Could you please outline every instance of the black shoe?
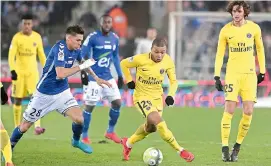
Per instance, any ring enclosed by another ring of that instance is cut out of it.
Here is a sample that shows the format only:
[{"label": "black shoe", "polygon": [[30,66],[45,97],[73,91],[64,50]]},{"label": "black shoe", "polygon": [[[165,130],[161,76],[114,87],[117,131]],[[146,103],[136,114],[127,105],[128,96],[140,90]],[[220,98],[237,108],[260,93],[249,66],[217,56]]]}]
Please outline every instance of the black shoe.
[{"label": "black shoe", "polygon": [[229,146],[228,148],[228,146],[223,146],[222,149],[222,161],[227,162],[231,161],[230,160]]},{"label": "black shoe", "polygon": [[240,144],[238,144],[236,143],[233,148],[230,156],[231,157],[231,161],[233,162],[237,162],[238,160],[238,154],[240,150]]}]

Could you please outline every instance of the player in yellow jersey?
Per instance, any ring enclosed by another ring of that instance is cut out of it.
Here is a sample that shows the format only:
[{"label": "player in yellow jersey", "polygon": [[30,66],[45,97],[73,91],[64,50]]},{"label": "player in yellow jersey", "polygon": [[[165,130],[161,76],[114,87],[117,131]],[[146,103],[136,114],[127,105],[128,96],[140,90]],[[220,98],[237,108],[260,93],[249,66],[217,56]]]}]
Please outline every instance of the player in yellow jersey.
[{"label": "player in yellow jersey", "polygon": [[[19,125],[21,120],[21,112],[22,108],[21,104],[23,98],[29,95],[32,95],[36,89],[36,85],[39,79],[39,75],[37,63],[37,55],[43,67],[45,64],[46,58],[43,47],[41,36],[36,32],[31,29],[33,25],[32,20],[33,19],[31,14],[27,14],[22,17],[22,30],[14,35],[10,46],[9,55],[8,59],[11,73],[12,83],[12,97],[14,97],[14,103],[13,107],[15,128]],[[43,133],[45,129],[40,127],[40,121],[35,122],[35,134],[39,135]]]},{"label": "player in yellow jersey", "polygon": [[[256,100],[257,85],[264,80],[265,72],[265,61],[264,48],[262,40],[261,31],[260,27],[255,23],[246,19],[250,12],[250,7],[245,1],[232,1],[226,10],[232,15],[233,21],[225,25],[220,31],[215,64],[215,72],[214,76],[216,87],[218,91],[224,91],[220,79],[220,74],[226,47],[228,44],[229,56],[226,71],[224,92],[225,90],[225,108],[221,123],[222,153],[222,161],[237,161],[241,145],[250,127],[254,104]],[[231,128],[231,120],[238,101],[237,98],[240,94],[243,104],[243,115],[239,125],[238,133],[236,142],[230,155],[228,142]],[[260,73],[257,78],[255,68],[254,45],[256,45],[256,49],[260,68]]]},{"label": "player in yellow jersey", "polygon": [[[2,154],[5,160],[5,165],[8,166],[13,166],[12,157],[11,145],[9,136],[3,125],[2,121],[0,121],[0,126],[1,142],[1,148]],[[8,96],[1,82],[0,81],[1,95],[1,105],[4,105],[8,100]]]},{"label": "player in yellow jersey", "polygon": [[[129,157],[133,144],[145,138],[150,133],[158,131],[162,139],[168,143],[177,151],[180,156],[188,162],[190,162],[194,159],[194,155],[183,148],[178,144],[172,133],[168,128],[165,122],[162,118],[163,104],[162,98],[163,92],[162,85],[164,78],[165,74],[167,74],[170,81],[170,87],[168,95],[165,101],[168,106],[171,106],[175,103],[173,98],[177,89],[178,84],[176,79],[174,62],[172,60],[169,55],[166,54],[166,40],[158,38],[152,42],[151,52],[143,54],[139,54],[121,61],[121,66],[122,70],[127,82],[128,88],[135,89],[133,96],[135,107],[142,113],[146,119],[146,123],[142,124],[133,135],[129,138],[122,138],[123,150],[123,154],[124,160],[129,160]],[[130,68],[136,68],[136,82],[134,82],[130,73]]]}]

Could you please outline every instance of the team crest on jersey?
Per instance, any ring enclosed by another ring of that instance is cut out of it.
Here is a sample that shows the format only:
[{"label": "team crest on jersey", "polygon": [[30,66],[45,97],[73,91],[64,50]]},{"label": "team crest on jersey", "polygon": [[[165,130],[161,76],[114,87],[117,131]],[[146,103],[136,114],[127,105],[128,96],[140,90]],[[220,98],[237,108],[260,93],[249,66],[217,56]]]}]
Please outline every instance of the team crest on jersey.
[{"label": "team crest on jersey", "polygon": [[37,44],[35,41],[33,44],[34,48]]},{"label": "team crest on jersey", "polygon": [[164,69],[160,69],[160,74],[163,74],[164,73]]},{"label": "team crest on jersey", "polygon": [[247,33],[247,38],[251,38],[253,36],[249,33]]}]

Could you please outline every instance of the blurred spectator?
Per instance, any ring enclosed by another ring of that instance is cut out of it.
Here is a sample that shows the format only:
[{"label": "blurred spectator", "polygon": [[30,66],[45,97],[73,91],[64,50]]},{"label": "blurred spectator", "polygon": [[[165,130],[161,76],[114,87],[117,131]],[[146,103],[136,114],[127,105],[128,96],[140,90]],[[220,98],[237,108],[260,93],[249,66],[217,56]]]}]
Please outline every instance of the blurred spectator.
[{"label": "blurred spectator", "polygon": [[109,15],[113,18],[113,28],[115,32],[120,36],[118,37],[126,37],[127,33],[128,23],[128,19],[125,12],[117,5],[114,6],[110,9],[109,10],[107,13]]},{"label": "blurred spectator", "polygon": [[89,12],[84,14],[81,16],[79,23],[80,21],[80,25],[84,26],[85,27],[89,27],[96,28],[97,26],[97,21],[96,17],[93,13]]},{"label": "blurred spectator", "polygon": [[143,39],[141,39],[138,43],[136,51],[136,54],[147,53],[145,52],[150,52],[152,43],[155,38],[156,38],[157,34],[157,30],[154,28],[149,28],[147,31],[147,38]]},{"label": "blurred spectator", "polygon": [[120,45],[120,53],[121,59],[123,59],[134,55],[135,53],[136,46],[135,39],[135,31],[134,27],[128,27],[127,37],[128,38],[124,39],[124,43],[121,47]]}]

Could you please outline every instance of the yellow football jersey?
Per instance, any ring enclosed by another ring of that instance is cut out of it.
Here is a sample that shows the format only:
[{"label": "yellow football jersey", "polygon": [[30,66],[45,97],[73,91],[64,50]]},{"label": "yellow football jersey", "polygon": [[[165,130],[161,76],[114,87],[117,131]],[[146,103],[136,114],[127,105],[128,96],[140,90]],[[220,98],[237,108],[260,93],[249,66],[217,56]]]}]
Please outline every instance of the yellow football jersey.
[{"label": "yellow football jersey", "polygon": [[32,71],[37,71],[37,54],[39,57],[39,59],[43,67],[45,65],[46,59],[46,58],[43,47],[41,35],[34,31],[32,31],[32,34],[28,36],[29,35],[26,35],[21,32],[16,33],[13,38],[10,46],[8,58],[10,69],[10,70],[31,72]]},{"label": "yellow football jersey", "polygon": [[265,59],[264,48],[262,40],[261,31],[260,27],[255,23],[246,19],[246,23],[240,27],[236,27],[231,22],[227,24],[221,29],[218,42],[216,58],[215,63],[215,76],[220,76],[221,68],[223,64],[223,58],[225,53],[226,45],[228,45],[229,57],[226,69],[226,73],[255,73],[255,63],[254,48],[254,44],[256,45],[256,49],[260,68],[260,73],[265,73]]},{"label": "yellow football jersey", "polygon": [[131,76],[129,68],[136,68],[136,85],[134,94],[134,98],[138,98],[143,96],[147,96],[153,98],[157,98],[161,97],[163,93],[163,89],[162,86],[165,74],[167,74],[170,81],[170,87],[168,95],[170,96],[174,96],[176,92],[178,85],[176,78],[174,62],[172,60],[169,55],[166,54],[161,62],[157,63],[152,60],[151,58],[151,54],[150,53],[147,53],[143,54],[139,54],[129,58],[127,58],[121,61],[121,66],[122,70],[127,82],[133,81],[132,80],[132,76]]}]

